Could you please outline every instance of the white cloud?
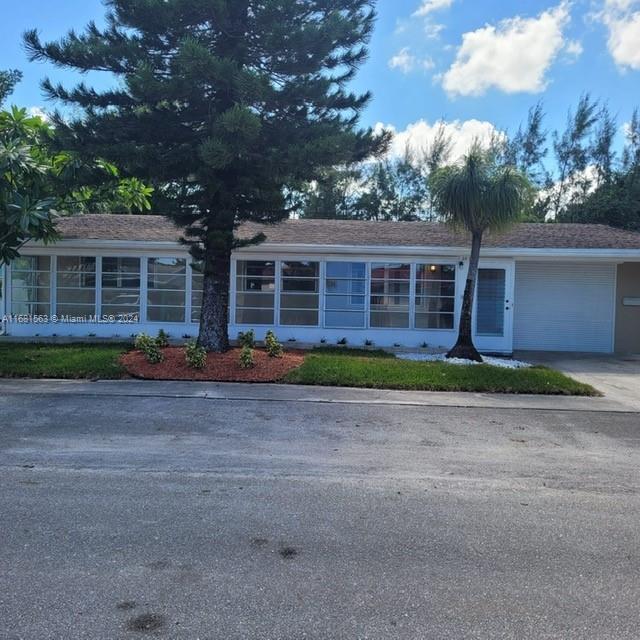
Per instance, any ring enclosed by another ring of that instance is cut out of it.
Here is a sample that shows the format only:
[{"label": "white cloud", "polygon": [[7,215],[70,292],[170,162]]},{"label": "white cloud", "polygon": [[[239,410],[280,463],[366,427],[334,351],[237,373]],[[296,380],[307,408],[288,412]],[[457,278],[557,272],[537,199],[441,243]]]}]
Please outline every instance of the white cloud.
[{"label": "white cloud", "polygon": [[466,154],[475,142],[479,142],[483,146],[488,147],[490,142],[497,137],[505,136],[490,122],[472,119],[465,121],[456,120],[452,121],[441,120],[431,123],[423,119],[409,125],[406,129],[399,131],[392,125],[376,124],[376,131],[385,129],[393,132],[394,136],[389,154],[393,157],[401,157],[408,148],[412,153],[419,154],[430,147],[439,135],[444,134],[451,142],[451,156],[449,160],[454,162]]},{"label": "white cloud", "polygon": [[409,47],[404,47],[390,59],[388,64],[391,69],[398,69],[404,73],[408,73],[415,68],[416,59],[414,55],[410,53]]},{"label": "white cloud", "polygon": [[435,67],[435,63],[432,58],[428,57],[424,58],[419,58],[412,54],[409,47],[405,47],[389,60],[388,65],[391,69],[399,69],[402,73],[407,74],[413,71],[417,68],[421,68],[425,70],[430,70]]},{"label": "white cloud", "polygon": [[50,117],[41,107],[37,106],[32,106],[27,109],[28,115],[32,117],[37,117],[41,118],[44,122],[50,122]]},{"label": "white cloud", "polygon": [[609,32],[608,43],[608,49],[617,65],[622,69],[640,70],[640,48],[638,44],[640,40],[640,0],[604,0],[603,10],[597,15],[607,27]]},{"label": "white cloud", "polygon": [[454,0],[423,0],[421,6],[415,11],[414,16],[419,17],[426,16],[434,12],[441,10],[446,9],[452,6]]},{"label": "white cloud", "polygon": [[548,10],[533,18],[516,17],[504,20],[496,26],[488,25],[475,31],[464,34],[462,43],[458,50],[454,63],[443,76],[442,83],[444,88],[450,95],[479,96],[491,88],[496,88],[506,93],[540,93],[547,87],[546,73],[565,45],[564,30],[570,19],[569,4],[563,1],[559,6]]},{"label": "white cloud", "polygon": [[580,57],[584,52],[584,48],[581,42],[577,40],[570,40],[565,47],[565,51],[568,56],[574,60]]}]

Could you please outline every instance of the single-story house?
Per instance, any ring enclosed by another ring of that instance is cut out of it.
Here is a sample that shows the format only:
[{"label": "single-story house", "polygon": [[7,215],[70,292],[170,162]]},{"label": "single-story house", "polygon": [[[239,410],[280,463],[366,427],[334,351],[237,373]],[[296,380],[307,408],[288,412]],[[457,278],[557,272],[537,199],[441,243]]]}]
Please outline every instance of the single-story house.
[{"label": "single-story house", "polygon": [[[412,223],[320,220],[291,220],[265,229],[249,223],[238,232],[247,238],[262,229],[266,242],[236,251],[232,258],[229,330],[232,338],[251,327],[261,339],[269,328],[283,341],[333,344],[344,338],[354,347],[370,341],[379,346],[448,347],[455,342],[468,262],[468,239],[439,223]],[[0,269],[2,331],[9,336],[126,336],[143,331],[155,334],[161,327],[174,337],[197,336],[203,279],[180,240],[181,232],[162,216],[85,215],[60,219],[61,240],[52,245],[26,244],[19,259]],[[548,350],[611,353],[640,353],[640,234],[599,225],[559,224],[519,224],[507,233],[487,236],[481,258],[474,327],[478,347],[485,352],[510,353],[514,350]]]}]

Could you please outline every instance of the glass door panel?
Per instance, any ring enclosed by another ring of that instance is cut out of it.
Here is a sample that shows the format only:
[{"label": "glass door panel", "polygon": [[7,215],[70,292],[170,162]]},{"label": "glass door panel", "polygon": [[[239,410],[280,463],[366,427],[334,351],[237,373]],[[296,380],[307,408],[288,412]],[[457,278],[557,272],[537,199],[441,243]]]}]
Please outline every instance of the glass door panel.
[{"label": "glass door panel", "polygon": [[498,268],[490,269],[479,269],[478,280],[476,324],[476,335],[481,336],[501,337],[505,335],[506,284],[506,270]]}]

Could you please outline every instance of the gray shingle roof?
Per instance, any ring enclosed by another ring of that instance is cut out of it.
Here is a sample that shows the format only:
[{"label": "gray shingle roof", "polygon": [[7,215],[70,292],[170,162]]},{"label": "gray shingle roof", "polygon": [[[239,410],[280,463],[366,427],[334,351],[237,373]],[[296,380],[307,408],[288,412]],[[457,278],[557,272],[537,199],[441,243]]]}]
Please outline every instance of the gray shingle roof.
[{"label": "gray shingle roof", "polygon": [[[266,233],[268,244],[356,246],[460,247],[469,245],[467,236],[452,232],[450,228],[440,223],[315,220],[289,220],[278,225],[267,227],[250,223],[243,226],[238,233],[241,237],[250,237],[260,232]],[[489,236],[485,239],[485,246],[495,248],[566,249],[623,249],[640,250],[640,233],[616,229],[605,225],[521,223],[504,234]],[[178,242],[182,232],[163,216],[141,215],[110,215],[88,214],[62,218],[58,221],[58,228],[64,239],[101,240],[119,240],[139,242]]]}]

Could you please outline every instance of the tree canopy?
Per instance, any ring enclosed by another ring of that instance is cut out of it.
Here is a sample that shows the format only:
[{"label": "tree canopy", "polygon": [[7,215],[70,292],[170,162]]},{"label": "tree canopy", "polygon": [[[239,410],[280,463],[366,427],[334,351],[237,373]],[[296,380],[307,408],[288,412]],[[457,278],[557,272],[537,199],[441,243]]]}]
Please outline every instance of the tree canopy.
[{"label": "tree canopy", "polygon": [[56,128],[40,117],[31,115],[23,108],[13,107],[9,110],[0,111],[0,265],[18,257],[21,247],[30,240],[49,242],[57,239],[55,224],[57,216],[73,212],[127,212],[148,210],[152,190],[135,178],[122,178],[117,167],[103,160],[91,160],[60,149]]},{"label": "tree canopy", "polygon": [[372,156],[384,148],[389,136],[358,128],[359,115],[372,96],[354,94],[347,87],[365,58],[375,19],[372,0],[285,0],[278,3],[249,0],[107,0],[106,28],[102,29],[91,23],[82,34],[70,32],[58,42],[42,43],[34,30],[24,37],[31,58],[82,71],[108,71],[120,81],[111,90],[99,91],[81,83],[71,90],[44,80],[43,87],[49,98],[82,110],[82,115],[69,121],[58,114],[53,119],[70,149],[105,158],[156,187],[155,207],[182,227],[194,258],[203,263],[204,295],[199,342],[209,350],[227,349],[228,276],[231,250],[247,242],[235,239],[233,230],[244,221],[271,223],[287,218],[292,207],[291,196],[300,183],[318,178],[327,167],[349,164]]}]

